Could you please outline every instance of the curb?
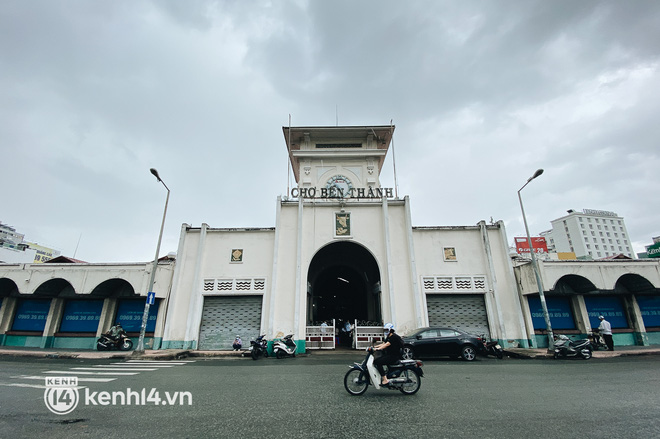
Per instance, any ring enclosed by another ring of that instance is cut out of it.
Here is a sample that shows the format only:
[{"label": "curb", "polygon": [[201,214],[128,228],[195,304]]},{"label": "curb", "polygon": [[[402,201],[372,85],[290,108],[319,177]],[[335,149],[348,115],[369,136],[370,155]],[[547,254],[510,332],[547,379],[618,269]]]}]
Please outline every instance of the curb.
[{"label": "curb", "polygon": [[[594,351],[592,358],[601,359],[608,358],[641,356],[660,355],[660,349],[651,349],[647,350],[632,350],[628,351],[624,350],[606,351]],[[504,354],[512,358],[521,359],[553,359],[555,355],[543,351],[523,350],[523,349],[514,351],[505,349]]]}]

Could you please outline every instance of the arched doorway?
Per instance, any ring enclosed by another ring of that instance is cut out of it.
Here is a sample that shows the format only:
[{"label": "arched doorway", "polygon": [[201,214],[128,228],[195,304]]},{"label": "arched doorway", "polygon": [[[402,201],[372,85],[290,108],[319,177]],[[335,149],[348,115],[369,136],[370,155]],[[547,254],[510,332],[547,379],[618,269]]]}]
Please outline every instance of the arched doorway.
[{"label": "arched doorway", "polygon": [[330,244],[319,250],[310,263],[307,279],[308,283],[307,300],[307,324],[314,324],[335,319],[338,325],[342,322],[347,321],[351,322],[356,321],[382,323],[381,304],[380,272],[376,261],[372,254],[365,248],[355,243],[342,241]]}]

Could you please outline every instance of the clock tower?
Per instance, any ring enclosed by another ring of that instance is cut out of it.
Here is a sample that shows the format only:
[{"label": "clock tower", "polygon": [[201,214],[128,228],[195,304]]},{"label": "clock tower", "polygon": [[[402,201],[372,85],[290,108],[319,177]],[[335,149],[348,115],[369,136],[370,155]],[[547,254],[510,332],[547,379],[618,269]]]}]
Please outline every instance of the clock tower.
[{"label": "clock tower", "polygon": [[[282,127],[297,187],[293,192],[293,197],[314,198],[379,198],[384,194],[380,184],[379,177],[392,137],[395,126],[384,126],[316,127]],[[387,194],[391,197],[391,189]]]}]

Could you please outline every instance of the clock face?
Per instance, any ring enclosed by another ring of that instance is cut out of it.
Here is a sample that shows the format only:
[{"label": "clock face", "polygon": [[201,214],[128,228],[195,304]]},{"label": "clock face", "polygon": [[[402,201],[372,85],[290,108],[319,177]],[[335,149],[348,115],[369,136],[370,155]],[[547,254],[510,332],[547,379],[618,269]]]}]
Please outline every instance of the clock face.
[{"label": "clock face", "polygon": [[325,187],[329,190],[333,190],[337,193],[331,195],[331,196],[342,197],[349,197],[350,193],[353,188],[351,181],[346,177],[342,175],[337,175],[329,179]]}]

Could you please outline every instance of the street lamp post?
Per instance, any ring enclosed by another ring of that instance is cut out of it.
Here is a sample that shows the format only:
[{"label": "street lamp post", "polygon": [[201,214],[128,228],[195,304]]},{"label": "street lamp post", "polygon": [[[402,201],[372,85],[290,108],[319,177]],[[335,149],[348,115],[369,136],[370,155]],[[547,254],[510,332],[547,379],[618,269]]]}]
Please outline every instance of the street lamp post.
[{"label": "street lamp post", "polygon": [[[151,168],[150,171],[167,190],[167,194],[165,206],[158,240],[157,247],[149,282],[148,293],[152,292],[158,263],[158,259],[162,238],[170,191],[163,181],[159,176],[158,172],[155,168]],[[142,353],[144,352],[144,341],[150,306],[149,298],[148,295],[146,300],[141,324],[139,339],[135,352]]]},{"label": "street lamp post", "polygon": [[518,196],[526,232],[529,247],[531,256],[532,264],[536,279],[541,304],[547,330],[548,342],[548,351],[553,350],[554,344],[554,338],[544,293],[544,290],[539,271],[538,264],[536,259],[526,218],[521,195],[521,190],[534,179],[541,175],[544,172],[543,169],[538,169],[518,191]]}]

